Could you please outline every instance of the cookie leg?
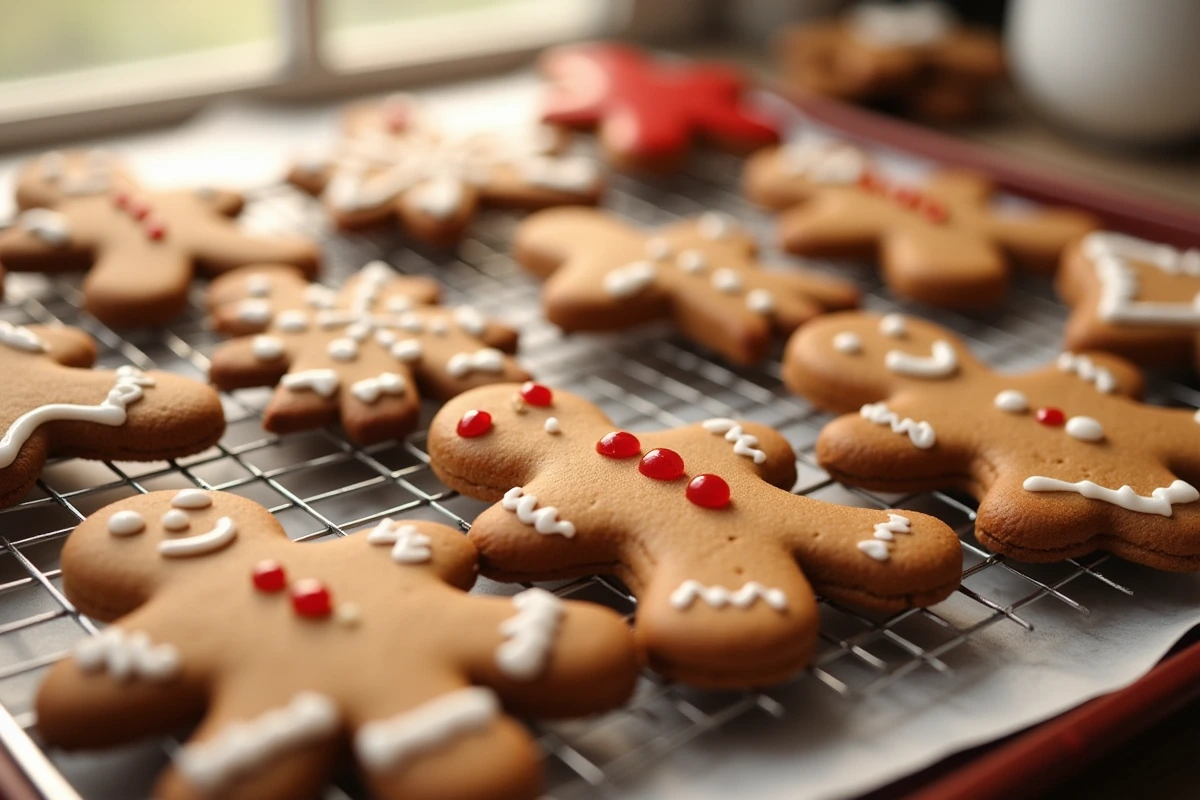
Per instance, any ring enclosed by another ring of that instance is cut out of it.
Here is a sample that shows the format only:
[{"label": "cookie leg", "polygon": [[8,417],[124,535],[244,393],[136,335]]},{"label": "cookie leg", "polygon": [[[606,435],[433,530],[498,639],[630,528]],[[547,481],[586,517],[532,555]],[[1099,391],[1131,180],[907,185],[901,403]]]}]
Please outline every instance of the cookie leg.
[{"label": "cookie leg", "polygon": [[84,281],[83,290],[87,311],[107,325],[120,328],[162,325],[178,317],[186,306],[187,292],[192,276],[192,267],[183,253],[177,250],[160,250],[140,244],[101,253]]}]

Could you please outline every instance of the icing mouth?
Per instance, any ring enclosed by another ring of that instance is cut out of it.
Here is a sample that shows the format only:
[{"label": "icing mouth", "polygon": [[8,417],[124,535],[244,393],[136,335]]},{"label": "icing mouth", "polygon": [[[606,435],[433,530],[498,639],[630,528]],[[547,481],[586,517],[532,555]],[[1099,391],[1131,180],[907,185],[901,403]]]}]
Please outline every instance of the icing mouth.
[{"label": "icing mouth", "polygon": [[220,517],[213,529],[207,532],[186,537],[169,539],[159,542],[158,549],[160,555],[167,558],[184,557],[207,554],[222,549],[231,543],[237,535],[236,525],[230,517]]}]

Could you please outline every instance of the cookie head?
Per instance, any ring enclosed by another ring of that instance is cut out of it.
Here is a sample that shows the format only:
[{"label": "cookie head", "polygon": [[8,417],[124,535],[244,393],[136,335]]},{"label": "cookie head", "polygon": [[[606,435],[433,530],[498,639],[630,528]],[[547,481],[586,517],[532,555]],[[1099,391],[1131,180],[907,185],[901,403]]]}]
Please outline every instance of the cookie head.
[{"label": "cookie head", "polygon": [[111,151],[99,149],[76,151],[55,151],[47,152],[25,163],[17,174],[17,204],[20,209],[54,206],[66,198],[105,194],[119,188],[132,186],[132,179]]}]

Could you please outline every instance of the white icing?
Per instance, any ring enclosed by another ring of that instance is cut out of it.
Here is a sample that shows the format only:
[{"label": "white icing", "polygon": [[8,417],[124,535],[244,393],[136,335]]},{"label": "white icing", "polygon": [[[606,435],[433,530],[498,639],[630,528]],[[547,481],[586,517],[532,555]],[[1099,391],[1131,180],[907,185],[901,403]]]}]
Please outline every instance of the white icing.
[{"label": "white icing", "polygon": [[1149,325],[1195,327],[1200,326],[1200,293],[1184,302],[1137,301],[1139,285],[1137,274],[1130,261],[1143,262],[1173,276],[1200,277],[1200,249],[1194,248],[1184,251],[1165,245],[1117,233],[1098,231],[1088,234],[1082,241],[1083,253],[1091,262],[1102,288],[1096,310],[1104,322],[1122,325]]},{"label": "white icing", "polygon": [[28,328],[0,320],[0,344],[20,351],[32,353],[41,353],[46,351],[45,343],[32,331]]},{"label": "white icing", "polygon": [[701,423],[702,427],[711,433],[724,435],[725,440],[734,443],[733,451],[738,455],[751,458],[755,464],[763,464],[768,456],[762,450],[758,449],[759,441],[757,437],[746,433],[742,427],[737,421],[727,418],[712,418]]},{"label": "white icing", "polygon": [[385,300],[385,308],[392,313],[401,313],[411,310],[413,304],[411,298],[403,295],[393,295]]},{"label": "white icing", "polygon": [[66,162],[65,155],[60,151],[48,151],[41,156],[38,160],[43,179],[49,182],[54,182],[61,178],[66,170]]},{"label": "white icing", "polygon": [[165,558],[187,557],[207,554],[224,548],[236,538],[237,530],[235,523],[230,517],[222,517],[217,520],[215,527],[208,532],[181,538],[167,539],[159,542],[158,549],[160,555]]},{"label": "white icing", "polygon": [[714,287],[719,291],[725,293],[732,294],[740,292],[743,287],[743,282],[741,276],[734,270],[727,268],[719,268],[713,272],[711,280]]},{"label": "white icing", "polygon": [[833,337],[832,344],[833,348],[837,351],[846,354],[858,354],[862,352],[862,344],[861,339],[856,333],[849,331],[843,331],[838,333]]},{"label": "white icing", "polygon": [[73,659],[82,671],[89,674],[104,672],[116,681],[123,682],[132,679],[142,679],[154,682],[164,682],[177,677],[180,667],[180,657],[176,648],[168,644],[154,645],[148,635],[141,631],[127,632],[116,626],[111,626],[100,633],[79,643],[73,651]]},{"label": "white icing", "polygon": [[252,297],[266,297],[270,295],[271,285],[269,277],[263,274],[258,273],[247,276],[245,283],[247,293]]},{"label": "white icing", "polygon": [[1105,435],[1102,425],[1094,418],[1083,416],[1075,416],[1067,420],[1065,427],[1065,432],[1072,437],[1083,441],[1094,442],[1104,439]]},{"label": "white icing", "polygon": [[462,378],[473,372],[503,373],[504,369],[504,355],[500,350],[493,348],[484,348],[471,353],[456,353],[452,355],[447,363],[446,371],[452,378]]},{"label": "white icing", "polygon": [[419,359],[422,355],[422,348],[420,342],[414,339],[408,339],[397,342],[391,346],[390,351],[391,355],[398,360],[403,362],[410,363]]},{"label": "white icing", "polygon": [[1015,390],[1004,390],[995,395],[994,402],[995,407],[1001,410],[1012,413],[1019,413],[1028,410],[1028,402],[1026,397],[1022,392]]},{"label": "white icing", "polygon": [[756,581],[748,582],[738,589],[732,590],[719,585],[707,586],[695,580],[686,580],[670,595],[670,605],[679,610],[687,610],[698,598],[710,607],[719,609],[729,606],[748,610],[759,598],[767,605],[779,612],[785,611],[787,606],[786,594],[780,589],[767,587]]},{"label": "white icing", "polygon": [[335,292],[327,287],[317,284],[311,284],[305,288],[305,302],[311,307],[315,309],[330,309],[335,307],[337,298]]},{"label": "white icing", "polygon": [[768,291],[764,289],[756,289],[750,291],[746,296],[746,305],[750,310],[760,314],[771,314],[775,309],[775,301],[773,295]]},{"label": "white icing", "polygon": [[181,509],[196,510],[210,507],[213,503],[213,499],[211,494],[205,490],[189,488],[178,491],[172,499],[171,503],[172,507]]},{"label": "white icing", "polygon": [[358,343],[363,343],[370,335],[372,329],[370,324],[362,322],[357,322],[346,327],[345,332],[346,336]]},{"label": "white icing", "polygon": [[858,550],[874,560],[882,562],[886,561],[890,559],[890,550],[886,542],[873,539],[858,541],[857,546]]},{"label": "white icing", "polygon": [[416,334],[424,333],[425,326],[421,316],[415,313],[406,313],[400,317],[397,323],[400,328],[406,332]]},{"label": "white icing", "polygon": [[404,394],[407,388],[407,382],[403,376],[393,372],[383,372],[377,376],[363,379],[351,384],[351,393],[360,401],[367,404],[373,404],[383,395],[400,396]]},{"label": "white icing", "polygon": [[699,218],[697,224],[699,233],[703,238],[711,240],[718,240],[726,238],[732,231],[732,222],[726,215],[716,212],[705,212]]},{"label": "white icing", "polygon": [[442,173],[413,187],[407,196],[414,206],[425,213],[439,219],[453,218],[462,209],[465,199],[465,189],[463,180],[456,176]]},{"label": "white icing", "polygon": [[483,335],[486,331],[487,327],[487,323],[485,319],[477,310],[470,306],[463,306],[456,309],[453,314],[455,323],[466,333],[472,336],[478,337]]},{"label": "white icing", "polygon": [[562,430],[559,420],[555,417],[549,417],[545,420],[544,427],[545,431],[550,434],[560,434]]},{"label": "white icing", "polygon": [[624,298],[636,295],[644,290],[653,283],[657,275],[657,269],[651,261],[636,261],[614,269],[604,276],[603,283],[603,288],[608,295],[618,298]]},{"label": "white icing", "polygon": [[708,265],[708,259],[702,251],[694,249],[687,249],[680,252],[676,259],[676,266],[685,272],[691,274],[700,274],[704,272]]},{"label": "white icing", "polygon": [[876,424],[883,425],[889,425],[893,433],[906,434],[914,446],[920,449],[930,449],[936,442],[936,434],[930,423],[923,421],[916,421],[907,417],[902,418],[888,408],[886,403],[864,404],[859,412],[862,417]]},{"label": "white icing", "polygon": [[353,361],[357,359],[359,350],[358,344],[354,339],[347,337],[339,337],[329,342],[326,348],[327,355],[335,361],[344,363]]},{"label": "white icing", "polygon": [[1200,498],[1200,491],[1184,481],[1176,479],[1169,487],[1154,488],[1150,496],[1140,495],[1127,484],[1116,490],[1103,487],[1089,480],[1072,483],[1042,476],[1032,476],[1023,481],[1023,489],[1033,492],[1075,492],[1086,498],[1103,501],[1137,513],[1155,514],[1170,517],[1173,513],[1173,505],[1193,502]]},{"label": "white icing", "polygon": [[238,319],[242,322],[255,325],[264,325],[271,322],[273,314],[270,302],[262,299],[252,298],[243,300],[238,303],[236,314]]},{"label": "white icing", "polygon": [[672,249],[669,241],[662,237],[653,237],[646,242],[645,251],[648,258],[655,260],[665,260],[670,258],[672,254]]},{"label": "white icing", "polygon": [[495,656],[497,667],[505,676],[513,680],[527,682],[535,679],[544,671],[546,663],[553,649],[554,641],[565,610],[563,602],[553,594],[540,588],[533,588],[513,596],[512,602],[518,613],[500,623],[500,632],[505,641],[497,648]]},{"label": "white icing", "polygon": [[885,365],[890,371],[908,377],[927,379],[939,379],[953,376],[957,372],[958,366],[956,352],[952,344],[944,340],[937,340],[932,343],[930,356],[922,357],[895,350],[888,351],[885,356]]},{"label": "white icing", "polygon": [[430,320],[429,327],[430,332],[437,336],[444,336],[448,334],[449,330],[448,324],[445,318],[439,317]]},{"label": "white icing", "polygon": [[270,710],[251,720],[231,722],[207,740],[192,742],[179,749],[174,763],[181,776],[204,793],[212,793],[228,784],[238,777],[267,765],[288,751],[334,737],[342,725],[336,701],[326,695],[309,691],[296,694],[287,706]]},{"label": "white icing", "polygon": [[251,345],[251,351],[255,358],[262,361],[273,361],[282,357],[285,351],[285,345],[282,339],[274,336],[264,335],[258,335],[253,338]]},{"label": "white icing", "polygon": [[480,687],[466,687],[441,696],[418,707],[385,720],[372,721],[362,726],[355,737],[354,747],[357,758],[367,769],[377,772],[396,769],[418,754],[436,749],[458,736],[488,727],[500,712],[499,700],[491,689]]},{"label": "white icing", "polygon": [[141,514],[132,510],[124,510],[113,513],[109,518],[107,525],[108,531],[114,536],[129,536],[139,533],[145,529],[145,520]]},{"label": "white icing", "polygon": [[519,168],[523,179],[531,185],[578,194],[585,194],[593,191],[599,178],[599,170],[595,163],[587,159],[572,157],[547,158],[543,157],[532,157],[521,162]]},{"label": "white icing", "polygon": [[375,330],[375,340],[381,347],[390,348],[397,340],[396,334],[391,331],[384,329]]},{"label": "white icing", "polygon": [[925,0],[906,4],[887,5],[873,2],[860,4],[849,12],[848,21],[849,29],[855,37],[867,43],[881,47],[916,47],[934,44],[947,36],[954,25],[954,13],[942,3]]},{"label": "white icing", "polygon": [[127,407],[143,397],[143,388],[154,386],[154,381],[135,368],[125,366],[116,370],[114,386],[103,401],[94,405],[66,404],[49,404],[38,407],[18,417],[7,430],[0,442],[0,469],[11,465],[27,440],[42,424],[57,421],[80,421],[113,427],[123,425],[127,418]]},{"label": "white icing", "polygon": [[852,184],[857,182],[866,171],[868,164],[866,156],[861,150],[843,142],[828,140],[807,139],[789,144],[780,149],[780,161],[784,174],[804,178],[816,184]]},{"label": "white icing", "polygon": [[161,523],[164,529],[174,532],[186,530],[190,527],[190,520],[186,512],[180,509],[170,509],[163,514],[161,518]]},{"label": "white icing", "polygon": [[335,394],[340,384],[340,379],[337,373],[331,369],[313,369],[284,375],[281,381],[281,385],[292,391],[307,389],[315,392],[323,398],[330,398]]},{"label": "white icing", "polygon": [[570,521],[558,519],[558,509],[552,506],[538,507],[538,498],[534,495],[526,494],[521,487],[514,487],[506,492],[501,501],[501,505],[504,509],[514,512],[521,522],[532,527],[539,533],[544,535],[557,534],[569,539],[575,536],[575,527]]},{"label": "white icing", "polygon": [[887,522],[876,523],[873,527],[873,539],[860,541],[857,546],[860,552],[877,561],[885,562],[890,559],[890,543],[894,542],[896,534],[911,534],[911,524],[909,519],[899,514],[889,513]]},{"label": "white icing", "polygon": [[1058,357],[1057,366],[1060,371],[1074,374],[1086,381],[1094,384],[1098,391],[1102,393],[1113,393],[1117,386],[1116,379],[1108,369],[1093,362],[1088,356],[1075,354],[1070,352],[1064,352]]},{"label": "white icing", "polygon": [[879,320],[879,332],[890,338],[903,338],[908,334],[906,319],[901,314],[887,314]]},{"label": "white icing", "polygon": [[309,325],[308,315],[302,311],[293,309],[283,311],[278,314],[275,320],[275,325],[278,330],[285,332],[294,333],[303,332],[307,330]]},{"label": "white icing", "polygon": [[66,216],[60,213],[46,209],[31,209],[21,213],[16,220],[18,226],[44,242],[55,247],[65,246],[70,240],[70,231]]},{"label": "white icing", "polygon": [[369,532],[367,539],[368,543],[374,545],[393,545],[391,556],[396,563],[407,564],[429,563],[432,559],[431,538],[419,532],[415,525],[398,523],[390,519],[385,519],[380,521],[376,527]]}]

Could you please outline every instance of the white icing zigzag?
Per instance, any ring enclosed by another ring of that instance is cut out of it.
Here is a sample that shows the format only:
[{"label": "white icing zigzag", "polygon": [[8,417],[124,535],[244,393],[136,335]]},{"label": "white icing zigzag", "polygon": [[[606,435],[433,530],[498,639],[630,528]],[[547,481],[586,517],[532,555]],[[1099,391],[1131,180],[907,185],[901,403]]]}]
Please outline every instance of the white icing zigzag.
[{"label": "white icing zigzag", "polygon": [[538,508],[538,498],[534,495],[526,494],[521,487],[514,487],[505,493],[501,501],[502,507],[515,513],[522,523],[533,526],[537,532],[544,535],[557,534],[571,539],[575,534],[575,527],[571,522],[558,519],[558,509],[552,506]]},{"label": "white icing zigzag", "polygon": [[238,776],[263,765],[283,752],[335,736],[340,726],[340,716],[336,703],[328,696],[313,692],[300,692],[284,707],[270,710],[251,720],[232,722],[210,739],[189,744],[181,748],[176,758],[176,768],[189,782],[205,791],[214,791]]},{"label": "white icing zigzag", "polygon": [[367,540],[369,544],[376,545],[394,544],[391,556],[395,562],[405,564],[427,563],[432,559],[431,542],[429,537],[419,532],[414,524],[400,524],[391,519],[382,519],[368,535]]},{"label": "white icing zigzag", "polygon": [[135,677],[159,683],[177,677],[180,667],[180,657],[176,648],[168,644],[154,645],[148,635],[140,631],[127,632],[115,626],[106,629],[96,636],[80,642],[72,653],[75,661],[85,673],[105,672],[117,681],[126,681]]},{"label": "white icing zigzag", "polygon": [[355,738],[355,752],[360,762],[373,772],[395,769],[417,754],[434,749],[448,742],[458,735],[487,727],[496,717],[500,708],[498,699],[492,690],[481,687],[467,687],[450,693],[386,720],[370,722],[361,728]]},{"label": "white icing zigzag", "polygon": [[502,673],[513,680],[528,681],[535,679],[540,675],[553,648],[554,641],[564,612],[563,602],[553,594],[540,588],[532,588],[514,596],[511,601],[519,613],[501,622],[500,631],[506,640],[496,651],[496,663]]},{"label": "white icing zigzag", "polygon": [[655,279],[657,275],[657,269],[653,262],[642,260],[632,262],[614,269],[604,276],[603,285],[605,292],[612,297],[625,298],[638,294],[648,287]]},{"label": "white icing zigzag", "polygon": [[684,610],[690,607],[697,598],[713,608],[722,608],[728,605],[743,609],[751,607],[758,598],[777,611],[784,611],[787,605],[786,596],[783,591],[777,588],[769,588],[756,581],[747,582],[740,589],[732,590],[719,585],[707,586],[695,580],[687,580],[670,595],[670,603],[675,609]]},{"label": "white icing zigzag", "polygon": [[1169,517],[1173,515],[1173,505],[1190,503],[1200,499],[1200,491],[1185,481],[1176,479],[1169,487],[1154,488],[1149,497],[1140,495],[1126,484],[1115,490],[1103,487],[1089,480],[1072,483],[1042,476],[1031,476],[1024,481],[1023,489],[1033,492],[1052,492],[1056,491],[1075,492],[1086,498],[1103,501],[1134,512],[1160,515]]},{"label": "white icing zigzag", "polygon": [[876,523],[873,527],[873,539],[860,541],[857,546],[859,550],[872,559],[879,561],[886,561],[890,559],[890,548],[889,543],[893,542],[896,534],[911,534],[911,524],[909,519],[901,515],[889,513],[887,522]]},{"label": "white icing zigzag", "polygon": [[1106,394],[1114,392],[1117,386],[1115,378],[1107,368],[1095,364],[1088,356],[1075,354],[1070,352],[1064,352],[1058,357],[1057,366],[1060,371],[1067,373],[1073,373],[1083,380],[1094,384],[1097,390]]},{"label": "white icing zigzag", "polygon": [[1168,274],[1200,277],[1200,249],[1179,250],[1175,248],[1120,234],[1097,231],[1086,236],[1082,244],[1084,254],[1092,262],[1101,286],[1101,294],[1097,306],[1099,316],[1107,322],[1124,324],[1200,326],[1200,293],[1189,302],[1156,302],[1135,300],[1139,287],[1137,273],[1129,263],[1131,259],[1150,264]]},{"label": "white icing zigzag", "polygon": [[936,434],[930,423],[923,421],[916,421],[907,417],[902,418],[888,408],[886,403],[864,404],[859,412],[862,417],[876,424],[889,426],[894,433],[907,435],[914,446],[920,449],[930,449],[936,442]]},{"label": "white icing zigzag", "polygon": [[22,351],[32,353],[40,353],[45,352],[46,348],[44,343],[39,337],[26,327],[12,324],[0,319],[0,344]]},{"label": "white icing zigzag", "polygon": [[711,433],[724,435],[725,440],[734,443],[733,449],[735,454],[751,458],[755,464],[763,464],[767,457],[764,451],[758,449],[759,441],[756,436],[746,434],[742,426],[732,419],[726,418],[712,418],[701,423],[702,427]]}]

